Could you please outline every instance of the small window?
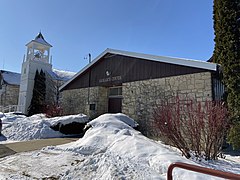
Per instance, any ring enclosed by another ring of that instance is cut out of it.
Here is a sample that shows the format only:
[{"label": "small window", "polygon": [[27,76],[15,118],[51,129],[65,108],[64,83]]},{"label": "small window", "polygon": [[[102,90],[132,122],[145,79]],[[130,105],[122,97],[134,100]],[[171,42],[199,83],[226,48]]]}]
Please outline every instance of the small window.
[{"label": "small window", "polygon": [[121,96],[122,94],[122,87],[111,87],[109,91],[109,96]]},{"label": "small window", "polygon": [[90,110],[96,110],[96,104],[90,104]]},{"label": "small window", "polygon": [[110,91],[109,95],[111,96],[115,96],[119,94],[118,89],[119,88],[111,88]]},{"label": "small window", "polygon": [[26,74],[26,68],[24,68],[24,74]]}]

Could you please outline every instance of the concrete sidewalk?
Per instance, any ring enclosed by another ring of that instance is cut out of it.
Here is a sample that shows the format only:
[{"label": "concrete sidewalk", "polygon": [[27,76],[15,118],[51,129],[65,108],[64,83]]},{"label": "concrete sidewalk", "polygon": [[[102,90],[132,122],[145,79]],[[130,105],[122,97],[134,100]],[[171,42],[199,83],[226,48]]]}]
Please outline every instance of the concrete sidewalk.
[{"label": "concrete sidewalk", "polygon": [[43,139],[35,140],[20,142],[5,144],[0,144],[0,158],[11,155],[16,153],[23,152],[38,150],[43,148],[44,147],[48,146],[52,146],[64,144],[72,142],[77,140],[80,138],[53,138],[51,139]]}]

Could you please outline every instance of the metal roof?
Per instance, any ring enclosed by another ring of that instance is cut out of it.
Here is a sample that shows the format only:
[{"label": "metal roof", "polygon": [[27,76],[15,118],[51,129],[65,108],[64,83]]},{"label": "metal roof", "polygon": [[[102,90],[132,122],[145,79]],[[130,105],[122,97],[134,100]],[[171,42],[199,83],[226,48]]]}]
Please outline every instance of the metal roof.
[{"label": "metal roof", "polygon": [[41,32],[39,32],[37,36],[36,35],[35,39],[26,44],[27,47],[31,42],[34,42],[42,44],[47,46],[52,47],[52,45],[47,42],[44,38]]},{"label": "metal roof", "polygon": [[12,72],[4,70],[0,70],[0,72],[2,76],[3,80],[6,84],[15,85],[20,85],[20,81],[21,75],[20,73]]}]

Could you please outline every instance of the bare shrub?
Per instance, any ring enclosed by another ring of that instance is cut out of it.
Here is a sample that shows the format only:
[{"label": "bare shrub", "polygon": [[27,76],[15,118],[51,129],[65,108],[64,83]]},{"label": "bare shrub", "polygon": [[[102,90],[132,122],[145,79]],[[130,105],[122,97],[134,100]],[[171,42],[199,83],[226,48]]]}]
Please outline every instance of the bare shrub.
[{"label": "bare shrub", "polygon": [[209,101],[201,102],[194,102],[193,100],[180,98],[178,96],[161,102],[154,110],[153,119],[156,127],[159,131],[160,135],[174,146],[176,146],[183,154],[186,158],[190,158],[192,153],[198,158],[203,157],[207,160],[216,159],[218,154],[220,153],[226,131],[228,127],[227,110],[222,102]]},{"label": "bare shrub", "polygon": [[44,111],[47,117],[51,117],[62,116],[63,114],[63,109],[57,105],[47,105]]}]

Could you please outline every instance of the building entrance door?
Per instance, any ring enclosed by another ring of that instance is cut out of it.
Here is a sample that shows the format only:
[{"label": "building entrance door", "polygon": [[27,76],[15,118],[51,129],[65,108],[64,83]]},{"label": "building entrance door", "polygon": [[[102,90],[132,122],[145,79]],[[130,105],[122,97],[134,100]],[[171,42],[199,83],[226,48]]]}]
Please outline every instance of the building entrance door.
[{"label": "building entrance door", "polygon": [[108,108],[108,112],[111,113],[117,113],[122,112],[122,87],[120,86],[116,87],[113,87],[109,88],[109,93]]},{"label": "building entrance door", "polygon": [[122,98],[109,98],[108,107],[108,112],[111,113],[118,113],[122,111]]}]

